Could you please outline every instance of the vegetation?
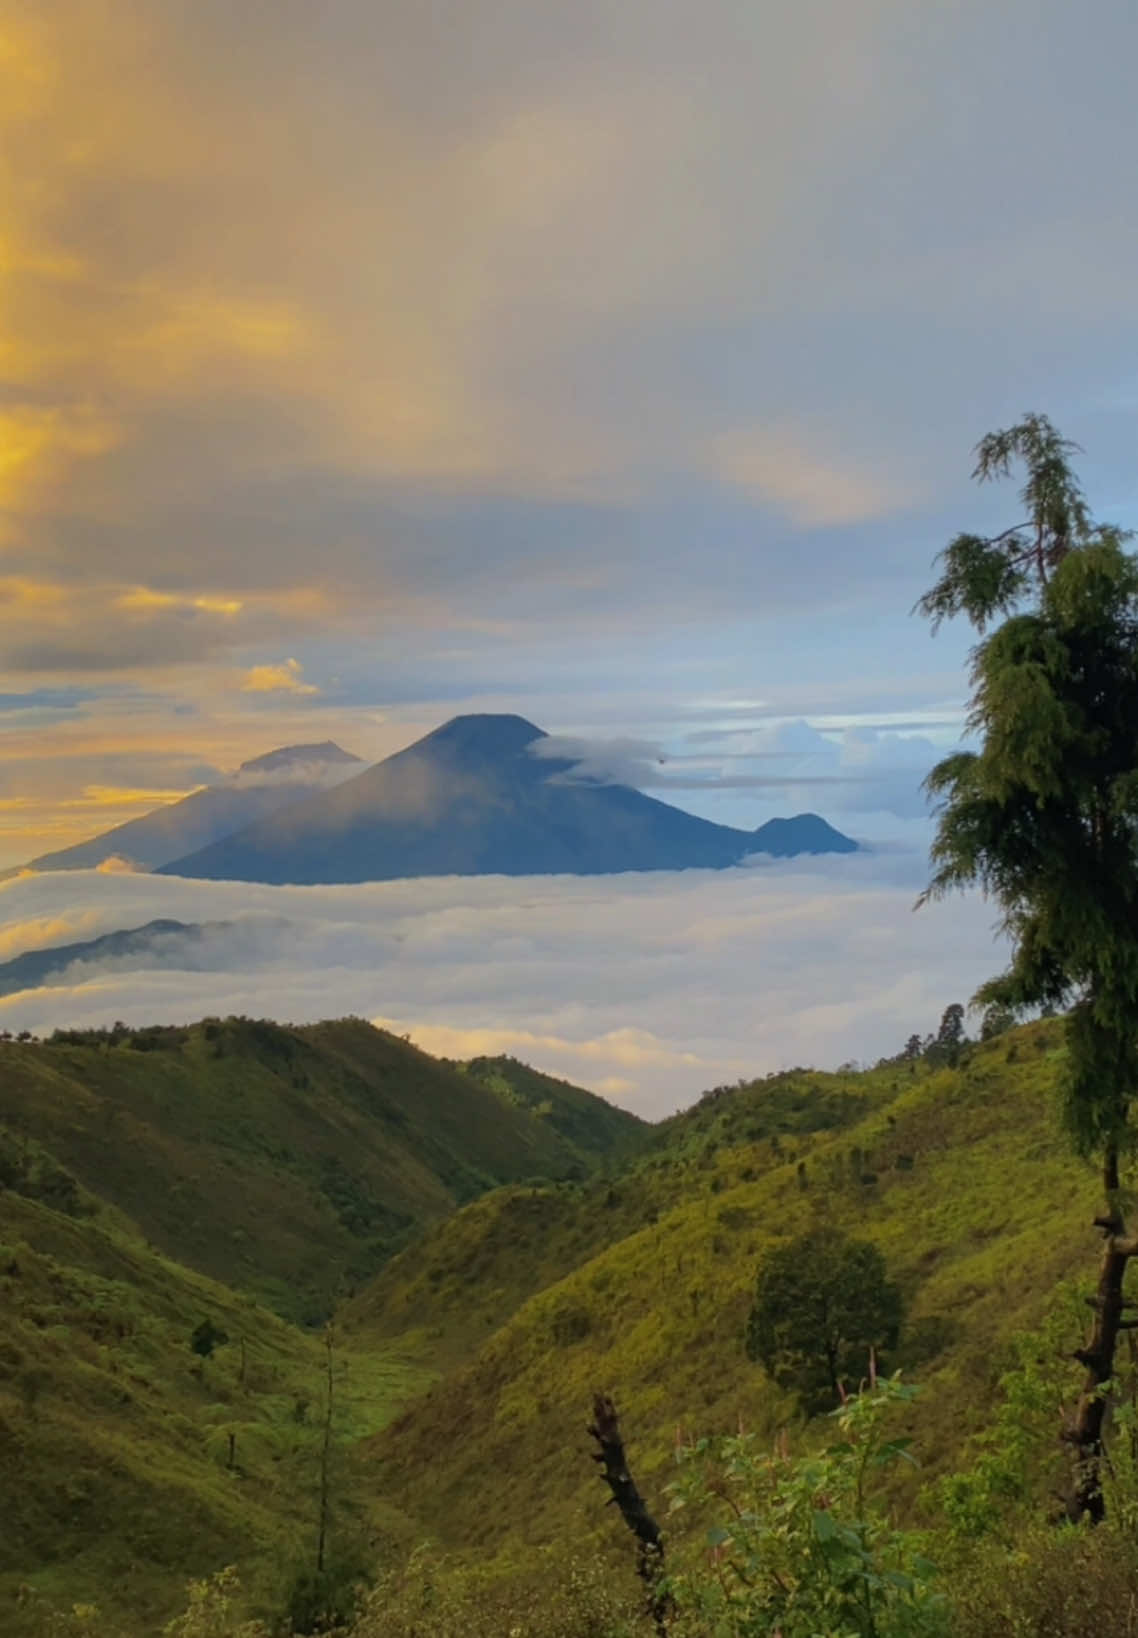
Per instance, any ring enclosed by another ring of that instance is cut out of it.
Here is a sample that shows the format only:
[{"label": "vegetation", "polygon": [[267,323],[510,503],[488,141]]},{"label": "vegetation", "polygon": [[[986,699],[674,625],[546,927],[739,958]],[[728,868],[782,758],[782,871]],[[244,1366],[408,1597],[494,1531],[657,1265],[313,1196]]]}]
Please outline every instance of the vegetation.
[{"label": "vegetation", "polygon": [[816,1230],[772,1247],[763,1259],[757,1277],[755,1300],[745,1327],[747,1356],[760,1361],[778,1385],[796,1394],[805,1410],[832,1409],[864,1373],[869,1358],[879,1363],[882,1350],[895,1348],[903,1315],[900,1289],[888,1279],[884,1259],[875,1245],[835,1232]]},{"label": "vegetation", "polygon": [[983,988],[978,1000],[1006,1008],[1067,1007],[1063,1107],[1068,1130],[1080,1154],[1099,1156],[1105,1204],[1095,1221],[1105,1238],[1091,1333],[1080,1353],[1086,1376],[1069,1432],[1078,1465],[1069,1504],[1073,1514],[1102,1518],[1103,1425],[1123,1316],[1125,1267],[1138,1246],[1124,1219],[1119,1161],[1134,1144],[1129,1108],[1138,1088],[1138,726],[1138,563],[1124,551],[1124,533],[1094,522],[1069,460],[1075,448],[1037,414],[981,440],[974,475],[981,481],[1007,476],[1014,461],[1027,470],[1021,498],[1026,520],[989,539],[959,535],[943,553],[941,577],[919,606],[935,622],[962,612],[983,637],[973,654],[971,727],[980,748],[951,754],[933,771],[927,784],[941,805],[928,898],[978,882],[1000,907],[1014,947],[1010,968]]},{"label": "vegetation", "polygon": [[872,1492],[884,1468],[909,1456],[908,1441],[888,1438],[884,1424],[891,1406],[914,1394],[895,1378],[873,1383],[834,1410],[835,1438],[817,1451],[794,1457],[785,1438],[771,1452],[747,1433],[698,1441],[679,1450],[680,1477],[670,1485],[672,1514],[687,1508],[718,1516],[704,1536],[714,1555],[715,1573],[708,1575],[704,1555],[689,1553],[690,1566],[672,1577],[670,1589],[677,1610],[674,1634],[715,1634],[717,1638],[742,1638],[775,1633],[788,1638],[947,1638],[951,1630],[946,1600],[935,1590],[936,1571],[913,1535],[894,1526]]},{"label": "vegetation", "polygon": [[[755,1495],[785,1504],[786,1554],[812,1542],[816,1568],[801,1567],[803,1609],[817,1593],[817,1527],[793,1502],[820,1464],[846,1461],[827,1417],[804,1422],[794,1385],[782,1390],[746,1359],[745,1334],[758,1268],[773,1249],[811,1231],[875,1246],[907,1305],[894,1362],[923,1386],[915,1402],[881,1383],[870,1440],[880,1452],[910,1438],[917,1471],[898,1453],[868,1462],[862,1500],[833,1492],[843,1556],[831,1566],[848,1593],[861,1573],[885,1578],[873,1616],[883,1634],[910,1604],[923,1622],[947,1599],[954,1633],[1044,1632],[1061,1595],[1054,1563],[1100,1570],[1114,1600],[1129,1575],[1075,1536],[1058,1544],[1040,1533],[1055,1475],[1057,1407],[1072,1393],[1072,1367],[1056,1341],[1071,1307],[1054,1296],[1081,1273],[1076,1227],[1095,1199],[1094,1175],[1075,1171],[1048,1115],[1064,1074],[1063,1022],[1041,1021],[962,1048],[956,1069],[921,1059],[832,1075],[791,1074],[725,1091],[699,1105],[608,1176],[580,1183],[508,1185],[462,1207],[388,1265],[371,1285],[341,1305],[335,1353],[334,1418],[328,1419],[327,1356],[319,1337],[155,1251],[121,1210],[81,1189],[75,1213],[7,1189],[0,1197],[2,1300],[12,1318],[0,1356],[5,1471],[18,1501],[0,1572],[16,1635],[66,1631],[59,1608],[97,1603],[88,1638],[141,1638],[175,1615],[187,1577],[198,1578],[178,1634],[273,1631],[286,1616],[301,1631],[338,1609],[361,1638],[524,1633],[531,1638],[629,1638],[648,1632],[627,1534],[599,1497],[582,1424],[596,1383],[608,1383],[623,1411],[638,1478],[668,1537],[677,1637],[766,1630],[743,1594],[725,1603],[729,1559],[752,1538],[705,1541],[736,1517],[729,1500],[744,1453]],[[1041,1625],[999,1628],[990,1617],[1013,1582]],[[189,1339],[205,1320],[230,1339],[199,1359]],[[704,1496],[668,1513],[669,1485],[697,1482]],[[323,1487],[326,1494],[326,1569],[316,1570]],[[1101,1528],[1117,1550],[1129,1508]],[[240,1581],[211,1579],[225,1563],[240,1566]],[[806,1108],[835,1123],[803,1131]],[[770,1524],[766,1501],[748,1531]],[[1100,1634],[1112,1628],[1096,1592]]]},{"label": "vegetation", "polygon": [[583,1177],[600,1163],[609,1162],[635,1151],[646,1139],[650,1130],[647,1123],[630,1113],[560,1079],[538,1071],[508,1055],[493,1057],[480,1057],[455,1065],[508,1103],[523,1108],[547,1122],[580,1157],[579,1177]]},{"label": "vegetation", "polygon": [[[255,1019],[206,1020],[193,1028],[60,1032],[46,1044],[5,1044],[0,1079],[0,1121],[12,1134],[0,1147],[0,1186],[73,1191],[81,1185],[126,1214],[160,1250],[237,1289],[250,1290],[284,1316],[314,1325],[325,1322],[342,1290],[364,1282],[422,1227],[493,1186],[518,1178],[584,1176],[583,1153],[527,1108],[506,1104],[482,1085],[364,1022],[351,1019],[294,1029]],[[603,1110],[603,1101],[578,1091],[576,1100]],[[53,1156],[54,1171],[45,1171],[36,1144]],[[24,1166],[22,1185],[11,1173]]]},{"label": "vegetation", "polygon": [[[382,1552],[400,1557],[413,1543],[413,1522],[378,1494],[362,1444],[429,1376],[402,1352],[341,1339],[332,1359],[304,1322],[323,1315],[367,1256],[382,1257],[363,1208],[372,1198],[439,1215],[497,1175],[531,1175],[536,1162],[575,1172],[582,1162],[545,1122],[356,1020],[298,1031],[236,1018],[176,1030],[82,1032],[43,1043],[5,1043],[0,1102],[13,1124],[0,1127],[0,1447],[6,1522],[0,1557],[0,1626],[16,1635],[60,1627],[60,1603],[97,1604],[114,1631],[150,1633],[176,1609],[186,1576],[205,1577],[179,1631],[204,1633],[223,1605],[290,1620],[296,1631],[315,1629],[330,1611],[347,1612]],[[209,1576],[227,1562],[242,1566],[242,1594]]]}]

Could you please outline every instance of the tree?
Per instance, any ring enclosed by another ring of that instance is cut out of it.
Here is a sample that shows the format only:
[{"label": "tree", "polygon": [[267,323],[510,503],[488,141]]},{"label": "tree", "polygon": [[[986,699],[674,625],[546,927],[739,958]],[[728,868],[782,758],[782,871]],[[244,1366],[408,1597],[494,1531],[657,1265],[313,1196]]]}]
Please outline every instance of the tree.
[{"label": "tree", "polygon": [[216,1347],[224,1345],[228,1342],[228,1335],[224,1330],[217,1327],[207,1318],[200,1322],[191,1334],[190,1347],[195,1354],[204,1359],[210,1357]]},{"label": "tree", "polygon": [[1016,1020],[1014,1011],[1004,1003],[992,1002],[986,1008],[981,1019],[980,1034],[981,1041],[988,1041],[1006,1032],[1014,1026]]},{"label": "tree", "polygon": [[946,1064],[954,1067],[959,1060],[961,1049],[966,1039],[964,1031],[964,1006],[959,1003],[953,1003],[946,1008],[942,1016],[936,1037],[932,1041],[926,1051],[926,1055],[934,1064]]},{"label": "tree", "polygon": [[758,1269],[755,1298],[746,1327],[746,1347],[749,1358],[760,1361],[779,1385],[796,1391],[805,1410],[831,1409],[848,1383],[856,1384],[868,1371],[871,1351],[892,1348],[896,1343],[903,1313],[900,1292],[887,1278],[885,1260],[874,1245],[822,1228],[773,1247]]},{"label": "tree", "polygon": [[1138,1239],[1127,1233],[1120,1190],[1120,1159],[1133,1145],[1130,1104],[1138,1088],[1138,596],[1138,567],[1119,528],[1094,523],[1070,461],[1077,447],[1061,437],[1045,416],[1030,415],[980,441],[973,477],[982,482],[1007,477],[1014,461],[1027,471],[1021,495],[1026,520],[990,538],[959,534],[940,556],[941,577],[916,607],[934,623],[962,613],[982,638],[972,653],[970,730],[980,748],[950,754],[930,774],[926,787],[939,805],[930,884],[919,903],[977,884],[1000,908],[1013,953],[1007,972],[980,988],[975,1003],[1013,1010],[1066,1008],[1065,1121],[1075,1147],[1101,1164],[1106,1205],[1095,1221],[1105,1240],[1089,1339],[1076,1355],[1086,1373],[1068,1434],[1077,1460],[1069,1512],[1101,1519],[1104,1506],[1099,1477],[1107,1396],[1124,1309],[1123,1280]]}]

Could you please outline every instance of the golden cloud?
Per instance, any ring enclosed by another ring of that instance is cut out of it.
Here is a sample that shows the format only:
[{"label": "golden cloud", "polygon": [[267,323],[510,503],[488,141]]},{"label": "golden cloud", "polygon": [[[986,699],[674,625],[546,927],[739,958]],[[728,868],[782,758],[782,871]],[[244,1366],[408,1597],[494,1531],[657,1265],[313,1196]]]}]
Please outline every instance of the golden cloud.
[{"label": "golden cloud", "polygon": [[210,594],[184,596],[162,592],[141,586],[115,596],[114,606],[124,612],[146,614],[174,609],[194,610],[227,616],[234,616],[240,613],[246,604],[240,599]]},{"label": "golden cloud", "polygon": [[281,692],[296,695],[313,695],[320,692],[317,686],[303,681],[301,665],[293,657],[279,664],[267,664],[255,666],[245,674],[241,686],[243,693],[268,693]]},{"label": "golden cloud", "polygon": [[80,796],[63,801],[59,805],[65,808],[80,808],[86,810],[101,810],[109,808],[124,810],[140,808],[147,810],[178,801],[190,793],[188,788],[163,789],[86,785]]},{"label": "golden cloud", "polygon": [[120,423],[87,405],[46,407],[24,404],[0,410],[0,507],[13,511],[29,505],[37,495],[62,477],[74,459],[97,457],[114,448],[124,437]]}]

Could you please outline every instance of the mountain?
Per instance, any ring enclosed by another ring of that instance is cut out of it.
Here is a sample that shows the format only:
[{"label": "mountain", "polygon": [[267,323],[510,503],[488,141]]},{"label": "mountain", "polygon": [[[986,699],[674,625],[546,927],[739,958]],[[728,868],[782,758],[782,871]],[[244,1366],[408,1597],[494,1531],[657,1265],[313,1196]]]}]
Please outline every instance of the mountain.
[{"label": "mountain", "polygon": [[226,930],[230,924],[223,922],[188,924],[160,917],[134,929],[123,929],[86,941],[28,951],[0,964],[0,996],[37,987],[61,978],[76,964],[91,966],[115,960],[131,960],[136,966],[171,967],[180,970],[197,970],[196,950],[211,932]]},{"label": "mountain", "polygon": [[583,1178],[589,1166],[582,1149],[563,1138],[549,1118],[499,1096],[478,1080],[357,1019],[293,1029],[236,1017],[188,1027],[58,1032],[50,1041],[28,1046],[0,1042],[0,1119],[45,1146],[78,1182],[132,1218],[155,1246],[214,1279],[252,1290],[290,1316],[325,1313],[338,1281],[352,1282],[372,1273],[420,1227],[499,1183],[537,1178]]},{"label": "mountain", "polygon": [[754,853],[852,852],[858,845],[813,814],[772,822],[753,833],[709,822],[620,784],[606,784],[575,777],[573,762],[534,754],[545,732],[518,715],[472,715],[457,717],[409,747],[334,787],[161,866],[160,873],[200,878],[300,884],[343,883],[438,875],[610,874],[618,872],[730,867]]},{"label": "mountain", "polygon": [[197,790],[182,799],[69,848],[37,857],[28,867],[39,872],[95,868],[111,858],[122,858],[138,869],[151,870],[183,854],[194,851],[341,780],[362,765],[362,760],[329,741],[280,748],[241,764],[237,772],[224,782]]}]

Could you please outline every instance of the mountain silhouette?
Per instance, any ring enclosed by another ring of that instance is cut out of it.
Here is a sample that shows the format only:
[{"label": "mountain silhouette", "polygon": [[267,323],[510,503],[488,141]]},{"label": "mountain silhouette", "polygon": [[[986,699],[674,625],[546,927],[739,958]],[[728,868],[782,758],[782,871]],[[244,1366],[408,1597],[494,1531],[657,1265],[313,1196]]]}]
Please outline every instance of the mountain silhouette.
[{"label": "mountain silhouette", "polygon": [[150,870],[170,860],[203,847],[331,784],[362,764],[362,760],[329,741],[279,748],[242,764],[236,773],[221,783],[196,790],[180,800],[125,823],[75,846],[40,856],[28,867],[39,872],[95,868],[111,859],[122,859],[140,870]]},{"label": "mountain silhouette", "polygon": [[281,884],[327,884],[441,875],[609,874],[618,872],[730,867],[756,852],[779,855],[855,851],[857,844],[813,814],[773,821],[753,833],[711,823],[624,785],[576,777],[573,761],[534,754],[545,732],[519,715],[469,715],[456,717],[411,746],[347,780],[161,866],[160,874]]},{"label": "mountain silhouette", "polygon": [[230,923],[220,922],[187,924],[173,919],[155,919],[138,928],[117,930],[90,940],[28,951],[0,964],[0,995],[7,995],[62,979],[75,965],[90,966],[116,960],[131,961],[143,966],[170,967],[180,970],[196,970],[209,963],[197,961],[197,948],[208,934],[227,930]]}]

